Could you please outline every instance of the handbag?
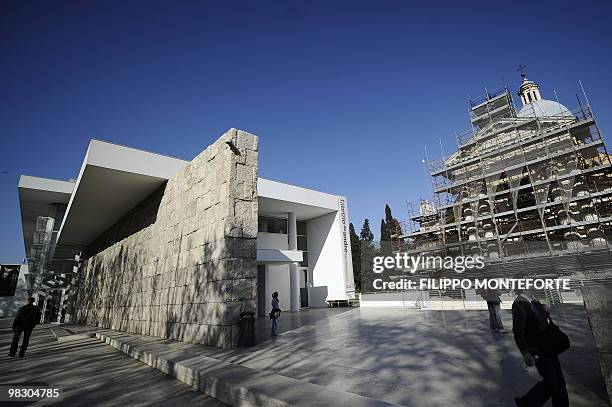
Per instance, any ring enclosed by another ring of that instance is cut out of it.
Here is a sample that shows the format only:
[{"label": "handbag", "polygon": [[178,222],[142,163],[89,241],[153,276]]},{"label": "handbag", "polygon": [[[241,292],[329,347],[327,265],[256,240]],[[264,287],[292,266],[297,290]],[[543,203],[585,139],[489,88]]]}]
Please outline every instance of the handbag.
[{"label": "handbag", "polygon": [[547,326],[541,332],[536,339],[537,346],[542,354],[546,356],[558,356],[570,347],[570,340],[568,336],[554,323],[549,316]]}]

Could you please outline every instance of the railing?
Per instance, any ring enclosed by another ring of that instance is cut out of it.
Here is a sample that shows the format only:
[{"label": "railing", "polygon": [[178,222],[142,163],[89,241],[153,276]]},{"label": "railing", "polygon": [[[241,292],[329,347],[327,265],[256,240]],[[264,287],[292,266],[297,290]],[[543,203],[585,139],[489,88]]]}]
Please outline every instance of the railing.
[{"label": "railing", "polygon": [[475,129],[472,126],[471,128],[456,132],[456,138],[458,145],[458,146],[462,146],[466,144],[474,137],[476,133]]},{"label": "railing", "polygon": [[487,101],[495,98],[503,94],[509,92],[506,86],[502,85],[502,86],[492,89],[494,90],[489,90],[485,93],[481,95],[474,98],[469,98],[469,103],[472,108],[481,104]]}]

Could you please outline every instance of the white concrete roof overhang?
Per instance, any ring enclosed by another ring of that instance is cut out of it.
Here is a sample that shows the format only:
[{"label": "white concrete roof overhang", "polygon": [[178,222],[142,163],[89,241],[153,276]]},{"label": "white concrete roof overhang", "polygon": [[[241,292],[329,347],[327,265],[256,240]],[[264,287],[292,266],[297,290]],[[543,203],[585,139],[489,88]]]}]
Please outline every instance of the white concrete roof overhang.
[{"label": "white concrete roof overhang", "polygon": [[92,140],[82,165],[75,189],[69,203],[58,237],[58,244],[87,246],[120,219],[125,214],[158,188],[166,181],[180,171],[189,162],[178,159],[97,140]]},{"label": "white concrete roof overhang", "polygon": [[36,225],[36,221],[39,216],[49,216],[51,204],[68,204],[75,185],[73,182],[49,179],[22,175],[19,180],[18,189],[25,253],[29,254],[33,239],[33,235]]},{"label": "white concrete roof overhang", "polygon": [[[91,140],[84,160],[58,236],[58,244],[69,246],[87,246],[114,224],[125,214],[177,173],[190,162],[174,158],[97,140]],[[259,178],[258,183],[258,195],[259,213],[271,216],[286,216],[288,212],[295,212],[298,220],[306,220],[334,212],[338,210],[338,196]]]},{"label": "white concrete roof overhang", "polygon": [[295,212],[297,220],[309,220],[327,214],[338,211],[338,196],[299,187],[265,179],[259,177],[258,184],[258,211],[260,215],[286,217],[288,212]]}]

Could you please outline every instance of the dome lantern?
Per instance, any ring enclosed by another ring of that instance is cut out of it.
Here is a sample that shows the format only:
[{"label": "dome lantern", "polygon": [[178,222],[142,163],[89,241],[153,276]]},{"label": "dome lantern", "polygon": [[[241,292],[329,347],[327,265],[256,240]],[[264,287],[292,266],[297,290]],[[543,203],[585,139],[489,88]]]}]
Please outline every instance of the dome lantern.
[{"label": "dome lantern", "polygon": [[525,66],[520,65],[518,71],[521,71],[522,82],[518,94],[521,98],[523,106],[517,113],[517,117],[549,117],[574,119],[573,114],[563,105],[556,101],[542,99],[540,92],[540,85],[528,79],[525,72]]},{"label": "dome lantern", "polygon": [[521,85],[519,89],[518,94],[521,98],[523,105],[524,106],[531,103],[536,101],[541,100],[540,89],[540,85],[528,79],[524,70],[521,73],[522,81]]}]

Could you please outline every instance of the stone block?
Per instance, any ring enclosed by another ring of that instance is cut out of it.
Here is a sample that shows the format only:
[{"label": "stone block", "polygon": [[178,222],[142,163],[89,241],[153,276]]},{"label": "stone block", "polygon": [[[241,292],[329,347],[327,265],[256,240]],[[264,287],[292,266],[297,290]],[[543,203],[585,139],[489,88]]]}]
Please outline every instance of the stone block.
[{"label": "stone block", "polygon": [[179,305],[183,303],[184,296],[185,290],[185,286],[179,286],[181,287],[176,287],[173,291],[173,293],[172,304]]},{"label": "stone block", "polygon": [[[183,234],[186,235],[192,233],[198,229],[198,220],[196,216],[196,211],[194,209],[193,214],[187,214],[184,221]],[[195,201],[194,203],[194,208],[195,208]]]},{"label": "stone block", "polygon": [[205,245],[199,246],[194,248],[189,251],[189,259],[188,264],[189,268],[203,264],[206,260],[207,254],[207,250]]},{"label": "stone block", "polygon": [[257,205],[250,201],[234,200],[234,212],[235,216],[227,220],[225,224],[225,237],[241,237],[255,239],[257,236]]},{"label": "stone block", "polygon": [[256,239],[238,238],[227,237],[226,240],[226,246],[229,252],[228,252],[226,257],[235,258],[256,258]]},{"label": "stone block", "polygon": [[236,130],[236,146],[240,149],[245,149],[253,151],[258,151],[258,145],[259,139],[257,136],[241,130]]},{"label": "stone block", "polygon": [[206,229],[204,228],[198,228],[197,230],[192,233],[188,236],[188,246],[189,250],[199,247],[203,246],[206,242]]},{"label": "stone block", "polygon": [[223,280],[230,278],[238,278],[239,274],[238,274],[233,271],[239,270],[237,266],[228,263],[223,259],[217,259],[206,263],[200,266],[200,276],[199,283]]},{"label": "stone block", "polygon": [[175,287],[183,286],[187,284],[187,273],[188,268],[181,268],[177,270],[176,274]]},{"label": "stone block", "polygon": [[247,166],[254,167],[258,167],[258,152],[256,151],[251,150],[247,150],[245,160],[243,164]]},{"label": "stone block", "polygon": [[186,342],[197,342],[200,334],[200,325],[198,324],[190,323],[186,323],[183,327],[183,338],[182,340]]},{"label": "stone block", "polygon": [[159,337],[165,337],[165,326],[166,324],[162,322],[155,322],[151,323],[150,328],[149,335]]},{"label": "stone block", "polygon": [[209,327],[208,333],[209,337],[208,342],[207,340],[209,346],[213,346],[221,348],[229,348],[236,347],[238,342],[238,327],[230,325],[228,326],[216,326],[214,325]]},{"label": "stone block", "polygon": [[224,293],[224,300],[227,301],[255,300],[257,297],[257,288],[256,279],[252,278],[242,278],[244,279],[223,280],[223,287],[219,290]]},{"label": "stone block", "polygon": [[181,268],[187,268],[189,265],[189,250],[185,250],[187,251],[182,251],[178,253],[178,267]]},{"label": "stone block", "polygon": [[196,302],[196,283],[194,282],[185,286],[183,296],[183,303],[188,303],[190,304]]}]

